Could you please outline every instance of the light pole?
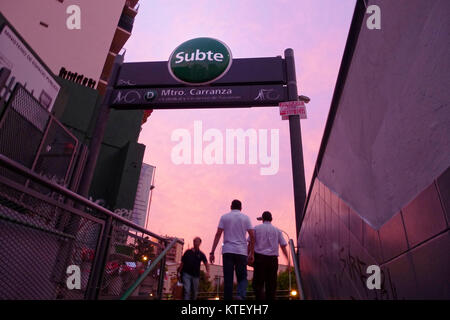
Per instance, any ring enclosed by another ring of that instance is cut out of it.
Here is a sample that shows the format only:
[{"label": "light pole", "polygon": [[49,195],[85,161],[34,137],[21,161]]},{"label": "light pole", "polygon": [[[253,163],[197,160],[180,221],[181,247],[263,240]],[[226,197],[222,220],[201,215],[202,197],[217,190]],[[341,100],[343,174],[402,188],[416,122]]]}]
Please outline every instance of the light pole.
[{"label": "light pole", "polygon": [[[304,166],[303,152],[300,120],[299,115],[289,115],[289,124],[291,153],[291,159],[293,182],[294,200],[294,204],[296,224],[296,239],[298,237],[303,218],[303,209],[306,197],[306,188]],[[290,48],[284,51],[285,60],[288,97],[288,101],[298,101],[299,99],[296,78],[296,74],[294,56],[294,50]],[[303,102],[304,101],[308,100],[301,96]]]}]

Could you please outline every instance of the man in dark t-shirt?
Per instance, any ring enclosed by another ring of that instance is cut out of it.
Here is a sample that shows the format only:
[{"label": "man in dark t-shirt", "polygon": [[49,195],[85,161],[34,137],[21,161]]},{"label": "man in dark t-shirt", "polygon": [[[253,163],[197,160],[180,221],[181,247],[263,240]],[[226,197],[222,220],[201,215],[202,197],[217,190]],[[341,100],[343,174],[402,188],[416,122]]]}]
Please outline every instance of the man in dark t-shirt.
[{"label": "man in dark t-shirt", "polygon": [[180,266],[178,268],[178,273],[182,278],[184,289],[184,300],[191,300],[191,289],[193,293],[192,300],[196,300],[197,298],[199,282],[200,274],[200,266],[202,261],[206,267],[207,277],[209,277],[209,266],[205,255],[199,248],[201,243],[201,239],[197,236],[193,241],[194,247],[186,251],[183,256],[181,262]]}]

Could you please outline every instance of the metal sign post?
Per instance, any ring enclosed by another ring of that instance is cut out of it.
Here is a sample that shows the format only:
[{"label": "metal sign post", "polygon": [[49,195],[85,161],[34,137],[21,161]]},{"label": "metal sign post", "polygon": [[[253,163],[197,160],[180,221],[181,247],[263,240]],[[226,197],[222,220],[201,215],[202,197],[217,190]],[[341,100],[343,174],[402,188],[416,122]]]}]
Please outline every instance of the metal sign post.
[{"label": "metal sign post", "polygon": [[[301,223],[303,218],[303,209],[306,197],[306,191],[304,166],[301,131],[300,119],[299,115],[289,115],[289,122],[290,134],[291,156],[294,193],[294,202],[296,222],[296,242],[298,239]],[[295,65],[293,49],[288,48],[284,51],[286,67],[288,94],[289,101],[298,101],[298,93],[297,89]]]},{"label": "metal sign post", "polygon": [[124,60],[124,55],[117,55],[115,59],[112,71],[108,81],[106,92],[101,103],[99,113],[93,133],[92,139],[89,145],[89,153],[78,190],[79,194],[87,198],[88,198],[90,186],[92,181],[97,161],[100,151],[110,111],[110,101],[114,86],[116,85],[118,75]]}]

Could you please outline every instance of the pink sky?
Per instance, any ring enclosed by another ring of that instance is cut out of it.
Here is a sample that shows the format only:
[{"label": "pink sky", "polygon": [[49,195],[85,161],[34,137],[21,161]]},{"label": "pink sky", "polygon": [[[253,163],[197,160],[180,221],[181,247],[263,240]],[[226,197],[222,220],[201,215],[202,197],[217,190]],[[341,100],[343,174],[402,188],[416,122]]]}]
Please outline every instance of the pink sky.
[{"label": "pink sky", "polygon": [[[201,249],[206,253],[210,251],[220,216],[228,211],[232,199],[240,199],[243,204],[243,212],[247,214],[254,225],[259,223],[256,219],[265,209],[272,212],[274,225],[285,231],[295,240],[295,224],[288,121],[282,121],[277,107],[261,108],[166,110],[155,110],[141,131],[139,142],[146,145],[144,162],[156,166],[155,187],[149,217],[149,229],[154,232],[182,238],[192,247],[192,239],[199,235],[203,240]],[[308,119],[301,121],[307,191],[308,190],[321,140],[356,0],[252,1],[171,1],[163,0],[141,1],[132,36],[126,44],[126,62],[166,60],[176,46],[189,39],[202,36],[220,39],[230,47],[234,58],[266,57],[283,55],[284,48],[294,48],[299,93],[310,97],[311,101],[307,106]],[[177,143],[171,141],[171,134],[176,129],[188,129],[193,136],[193,125],[196,120],[203,121],[203,132],[210,128],[218,129],[225,136],[225,129],[279,129],[280,144],[279,148],[280,168],[276,175],[260,176],[260,164],[210,165],[203,164],[175,165],[171,159],[171,150]],[[217,258],[221,250],[216,250]]]}]

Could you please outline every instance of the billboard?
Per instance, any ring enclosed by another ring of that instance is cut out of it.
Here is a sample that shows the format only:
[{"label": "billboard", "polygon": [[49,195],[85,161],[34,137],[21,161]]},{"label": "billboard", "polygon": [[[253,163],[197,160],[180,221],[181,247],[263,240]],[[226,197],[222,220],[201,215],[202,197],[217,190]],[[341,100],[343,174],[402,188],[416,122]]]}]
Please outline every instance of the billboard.
[{"label": "billboard", "polygon": [[9,26],[5,25],[0,33],[0,69],[4,67],[11,70],[10,76],[6,83],[8,84],[14,76],[14,85],[18,82],[22,84],[29,92],[32,92],[34,97],[49,111],[51,111],[58,94],[60,87],[54,78],[38,60],[36,57],[19,38]]},{"label": "billboard", "polygon": [[154,178],[155,171],[156,167],[143,163],[142,165],[136,193],[135,201],[131,220],[136,224],[145,227],[147,214],[150,204],[150,200]]}]

